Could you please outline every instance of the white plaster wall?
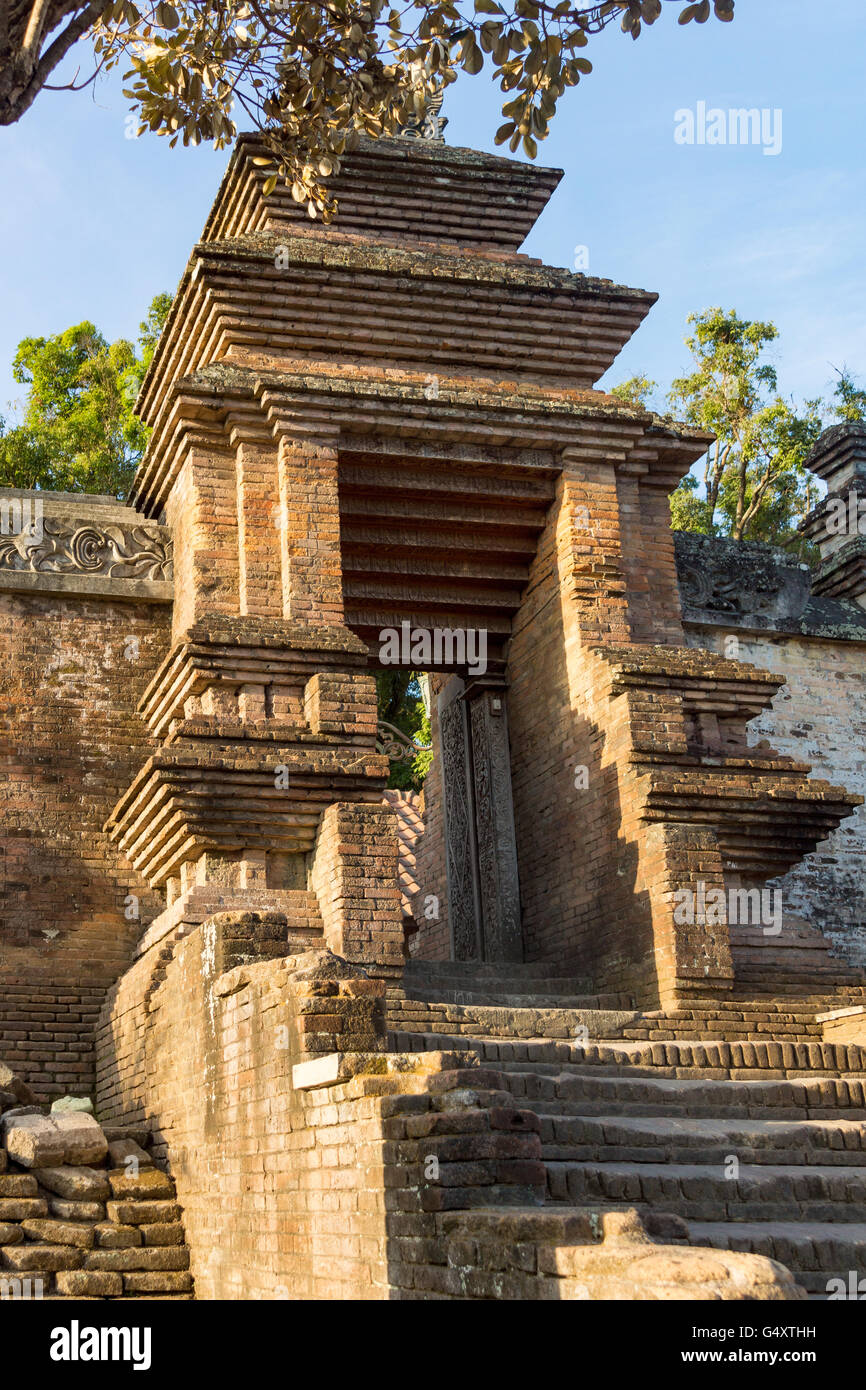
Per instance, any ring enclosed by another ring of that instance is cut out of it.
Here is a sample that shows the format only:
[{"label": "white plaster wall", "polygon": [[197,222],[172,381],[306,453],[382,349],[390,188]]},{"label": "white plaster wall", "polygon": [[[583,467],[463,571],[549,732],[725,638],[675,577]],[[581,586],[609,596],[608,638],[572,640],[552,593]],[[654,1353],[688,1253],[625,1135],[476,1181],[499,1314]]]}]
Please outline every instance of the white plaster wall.
[{"label": "white plaster wall", "polygon": [[[776,749],[811,765],[813,774],[866,797],[866,648],[861,644],[765,634],[744,634],[735,630],[691,627],[687,633],[688,644],[733,656],[724,643],[734,633],[739,641],[739,659],[785,676],[786,682],[767,711],[747,726],[750,744],[766,738]],[[853,964],[866,967],[866,806],[862,806],[808,857],[779,881],[786,913],[805,918],[832,939],[837,950]]]}]

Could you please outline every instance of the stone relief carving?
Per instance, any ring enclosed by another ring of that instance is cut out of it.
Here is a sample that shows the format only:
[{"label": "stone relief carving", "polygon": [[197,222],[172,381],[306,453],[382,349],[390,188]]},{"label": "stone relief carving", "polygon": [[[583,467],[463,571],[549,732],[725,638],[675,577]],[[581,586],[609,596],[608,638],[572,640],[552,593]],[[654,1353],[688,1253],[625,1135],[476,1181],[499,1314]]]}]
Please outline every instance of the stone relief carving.
[{"label": "stone relief carving", "polygon": [[21,572],[61,574],[82,574],[120,579],[169,580],[172,572],[171,542],[162,540],[142,526],[127,526],[111,523],[99,526],[46,517],[15,534],[0,537],[0,567]]},{"label": "stone relief carving", "polygon": [[484,695],[472,702],[470,712],[479,872],[484,931],[485,958],[489,960],[522,960],[522,938],[507,728],[503,714],[495,717],[491,711],[491,695]]},{"label": "stone relief carving", "polygon": [[769,619],[800,614],[809,595],[808,567],[799,565],[795,557],[783,556],[772,548],[759,543],[733,542],[725,538],[711,538],[683,533],[675,533],[677,571],[681,597],[685,608],[710,613],[736,615],[754,615]]},{"label": "stone relief carving", "polygon": [[678,567],[678,576],[681,594],[684,602],[688,607],[721,612],[738,612],[741,586],[739,578],[735,575],[724,576],[710,570],[701,570],[694,566],[684,564]]},{"label": "stone relief carving", "polygon": [[432,745],[418,743],[388,721],[379,720],[376,729],[376,751],[386,755],[391,761],[411,764],[421,752],[430,752]]}]

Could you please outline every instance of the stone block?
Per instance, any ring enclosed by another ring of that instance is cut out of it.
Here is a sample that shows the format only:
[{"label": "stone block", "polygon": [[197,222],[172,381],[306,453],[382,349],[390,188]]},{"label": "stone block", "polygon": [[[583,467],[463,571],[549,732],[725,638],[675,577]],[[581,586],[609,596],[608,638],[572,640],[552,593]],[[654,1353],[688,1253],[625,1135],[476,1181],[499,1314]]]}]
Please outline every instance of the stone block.
[{"label": "stone block", "polygon": [[179,1293],[189,1291],[192,1287],[192,1278],[189,1273],[177,1271],[157,1271],[152,1272],[131,1272],[123,1275],[124,1293],[129,1294],[154,1293]]},{"label": "stone block", "polygon": [[43,1168],[35,1170],[34,1175],[42,1187],[64,1199],[78,1201],[105,1202],[111,1195],[111,1190],[105,1173],[86,1166],[65,1166],[61,1167]]},{"label": "stone block", "polygon": [[9,1156],[21,1166],[32,1169],[57,1167],[66,1164],[89,1164],[102,1161],[107,1152],[107,1143],[100,1127],[92,1116],[84,1113],[62,1113],[50,1116],[7,1112],[0,1120],[0,1128]]},{"label": "stone block", "polygon": [[177,1204],[171,1201],[140,1201],[134,1200],[124,1201],[108,1201],[106,1208],[109,1220],[125,1225],[133,1225],[171,1223],[180,1220],[180,1209]]},{"label": "stone block", "polygon": [[104,1203],[92,1201],[78,1201],[65,1199],[58,1197],[48,1198],[49,1209],[52,1216],[68,1221],[91,1222],[104,1220],[106,1215]]},{"label": "stone block", "polygon": [[97,1223],[94,1229],[94,1233],[96,1246],[102,1249],[117,1250],[140,1246],[143,1240],[142,1227],[118,1225],[112,1222],[105,1221]]},{"label": "stone block", "polygon": [[51,1114],[64,1113],[86,1113],[93,1114],[94,1108],[92,1100],[88,1097],[63,1096],[52,1102],[51,1107]]},{"label": "stone block", "polygon": [[165,1223],[145,1224],[137,1228],[141,1232],[145,1246],[180,1246],[184,1244],[185,1238],[183,1223],[177,1223]]},{"label": "stone block", "polygon": [[75,1298],[90,1297],[103,1298],[120,1296],[124,1290],[121,1274],[109,1271],[69,1270],[57,1272],[56,1280],[57,1292],[65,1296]]},{"label": "stone block", "polygon": [[55,1271],[79,1268],[84,1260],[84,1252],[79,1248],[65,1245],[25,1244],[2,1247],[2,1266],[15,1271]]},{"label": "stone block", "polygon": [[[133,1159],[140,1169],[150,1168],[154,1166],[152,1158],[144,1148],[132,1138],[120,1138],[118,1139],[109,1139],[108,1154],[108,1161],[110,1168],[122,1168],[128,1170],[135,1165],[128,1165],[128,1160]],[[104,1131],[108,1137],[110,1127],[105,1127]]]},{"label": "stone block", "polygon": [[94,1240],[92,1227],[83,1223],[39,1218],[25,1220],[22,1224],[25,1236],[31,1240],[44,1242],[50,1244],[75,1246],[85,1249],[91,1248]]},{"label": "stone block", "polygon": [[188,1269],[189,1253],[185,1248],[169,1247],[160,1247],[114,1249],[100,1248],[84,1253],[84,1267],[88,1269],[105,1269],[126,1272],[130,1271],[183,1270]]},{"label": "stone block", "polygon": [[158,1169],[152,1166],[135,1173],[131,1173],[122,1168],[108,1171],[108,1179],[112,1196],[117,1199],[174,1199],[175,1191],[173,1180]]}]

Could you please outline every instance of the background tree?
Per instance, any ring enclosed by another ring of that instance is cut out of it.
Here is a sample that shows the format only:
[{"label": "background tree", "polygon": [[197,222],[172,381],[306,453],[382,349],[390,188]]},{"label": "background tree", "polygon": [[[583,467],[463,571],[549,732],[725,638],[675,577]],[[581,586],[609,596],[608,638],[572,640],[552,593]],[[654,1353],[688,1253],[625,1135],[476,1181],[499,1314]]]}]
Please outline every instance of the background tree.
[{"label": "background tree", "polygon": [[593,67],[583,52],[593,35],[615,23],[634,38],[673,4],[681,24],[734,19],[734,0],[594,0],[469,0],[461,7],[453,0],[393,0],[328,0],[318,4],[291,0],[178,0],[174,3],[137,0],[0,0],[0,124],[12,124],[27,111],[74,45],[86,35],[92,49],[91,70],[80,86],[122,63],[132,84],[126,91],[145,128],[187,145],[209,140],[222,149],[236,136],[236,119],[265,133],[273,155],[274,178],[284,176],[314,217],[334,210],[322,180],[338,169],[340,157],[362,135],[392,134],[426,107],[433,90],[456,80],[458,69],[473,75],[487,68],[506,96],[496,141],[534,157],[562,95]]},{"label": "background tree", "polygon": [[[804,464],[809,452],[829,419],[866,422],[866,392],[847,367],[836,368],[836,383],[829,403],[815,397],[799,407],[779,396],[775,369],[763,359],[767,347],[779,336],[774,324],[741,320],[736,313],[714,308],[688,317],[695,330],[684,340],[692,353],[695,371],[674,381],[668,400],[677,413],[717,436],[703,466],[703,479],[689,472],[671,496],[672,529],[795,545],[805,557],[808,550],[797,533],[798,523],[819,499],[820,485]],[[629,405],[650,410],[657,382],[639,374],[609,389],[611,395]]]},{"label": "background tree", "polygon": [[702,496],[697,479],[691,474],[673,495],[671,505],[674,528],[784,543],[790,539],[797,521],[817,500],[816,483],[803,464],[823,426],[820,399],[807,401],[799,408],[779,395],[776,370],[765,358],[766,349],[779,335],[774,323],[741,319],[735,312],[712,308],[688,317],[695,330],[685,340],[693,356],[694,371],[673,381],[669,400],[688,422],[717,436],[706,456]]},{"label": "background tree", "polygon": [[609,394],[626,404],[645,409],[651,409],[651,399],[658,386],[657,382],[643,375],[637,375],[611,388]]},{"label": "background tree", "polygon": [[10,427],[0,418],[0,486],[100,493],[126,498],[149,432],[132,413],[133,404],[171,303],[171,295],[156,295],[140,328],[139,351],[126,339],[109,344],[91,322],[84,322],[53,336],[26,338],[19,344],[13,364],[14,379],[28,388],[21,420]]},{"label": "background tree", "polygon": [[[378,719],[393,725],[418,744],[428,745],[431,738],[431,726],[422,695],[419,672],[388,667],[377,674]],[[409,790],[420,790],[432,759],[432,751],[425,751],[418,754],[412,762],[392,762],[388,787]]]},{"label": "background tree", "polygon": [[836,370],[837,382],[833,393],[836,403],[833,407],[833,415],[838,421],[866,422],[866,390],[857,386],[854,379],[846,367]]}]

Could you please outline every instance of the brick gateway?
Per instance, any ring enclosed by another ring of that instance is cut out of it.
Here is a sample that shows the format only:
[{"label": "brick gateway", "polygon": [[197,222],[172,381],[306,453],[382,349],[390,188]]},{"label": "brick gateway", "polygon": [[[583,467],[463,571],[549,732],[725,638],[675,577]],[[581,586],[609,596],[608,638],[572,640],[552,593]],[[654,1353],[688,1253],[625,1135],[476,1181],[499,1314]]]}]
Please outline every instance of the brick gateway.
[{"label": "brick gateway", "polygon": [[[665,1297],[703,1286],[725,1297],[803,1298],[864,1261],[862,977],[857,930],[806,916],[809,876],[776,935],[705,912],[677,914],[685,894],[762,894],[848,828],[861,796],[811,771],[797,746],[754,741],[755,721],[771,719],[786,677],[725,654],[724,630],[831,645],[863,680],[860,551],[831,546],[812,589],[783,581],[776,556],[753,610],[711,579],[718,556],[676,554],[666,497],[707,446],[708,436],[616,401],[595,386],[652,306],[655,295],[538,264],[517,250],[557,185],[558,173],[409,137],[361,145],[335,183],[342,214],[332,229],[309,224],[285,190],[264,199],[255,141],[241,139],[185,274],[138,404],[153,432],[129,507],[105,498],[44,495],[44,535],[0,546],[4,662],[2,1049],[11,1068],[42,1097],[94,1088],[100,1121],[143,1138],[177,1194],[198,1298]],[[375,679],[381,630],[484,631],[484,673],[456,666],[434,673],[434,757],[414,859],[413,956],[407,965],[395,805],[385,797],[388,759],[376,751]],[[847,425],[824,436],[814,466],[841,493],[865,466],[865,432]]]}]

